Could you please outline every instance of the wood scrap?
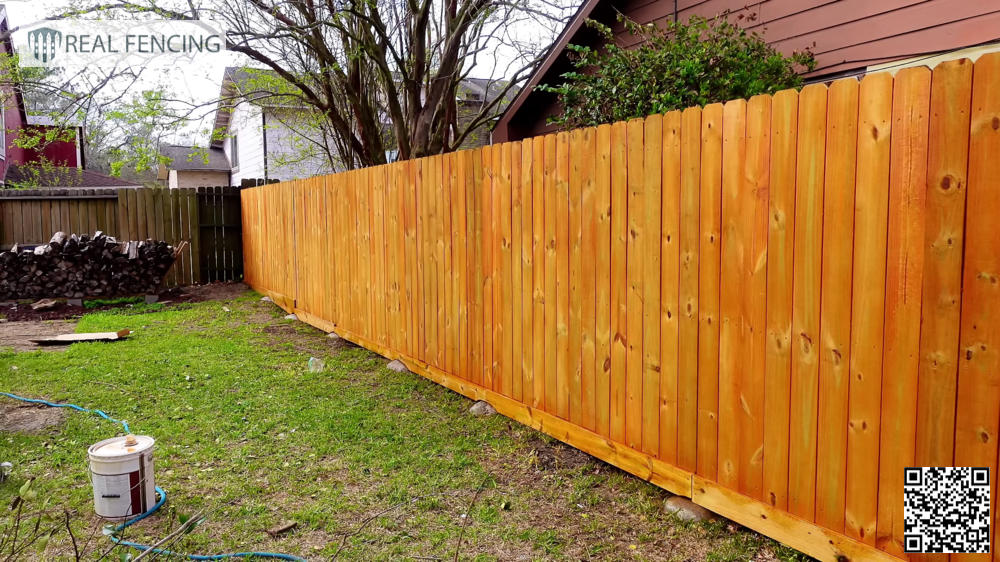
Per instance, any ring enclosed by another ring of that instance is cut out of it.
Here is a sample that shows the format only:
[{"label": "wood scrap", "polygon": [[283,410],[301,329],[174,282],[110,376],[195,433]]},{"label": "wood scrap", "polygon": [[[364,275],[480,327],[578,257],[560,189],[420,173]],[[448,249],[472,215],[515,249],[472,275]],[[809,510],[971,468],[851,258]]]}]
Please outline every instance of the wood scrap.
[{"label": "wood scrap", "polygon": [[288,532],[297,527],[298,523],[294,521],[292,521],[283,524],[277,527],[267,530],[267,534],[273,538],[275,538],[283,534]]},{"label": "wood scrap", "polygon": [[73,343],[86,342],[104,342],[117,341],[126,338],[132,330],[124,329],[116,332],[104,332],[64,334],[53,336],[49,336],[32,339],[30,341],[39,345],[68,345]]}]

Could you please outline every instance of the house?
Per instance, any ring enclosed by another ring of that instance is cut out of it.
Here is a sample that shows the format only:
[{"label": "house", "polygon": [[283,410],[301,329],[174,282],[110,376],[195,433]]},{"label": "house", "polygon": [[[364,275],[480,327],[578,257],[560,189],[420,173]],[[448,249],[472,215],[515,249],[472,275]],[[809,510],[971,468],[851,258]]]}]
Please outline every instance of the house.
[{"label": "house", "polygon": [[[9,80],[0,80],[0,177],[0,184],[4,187],[59,188],[124,187],[136,186],[131,183],[86,169],[82,143],[84,136],[84,130],[81,124],[70,121],[57,123],[51,116],[28,115],[21,86]],[[0,54],[11,55],[15,53],[10,35],[6,9],[0,4]],[[34,139],[51,138],[31,148],[18,146],[17,139]]]},{"label": "house", "polygon": [[[237,185],[256,180],[279,181],[316,176],[341,170],[332,141],[323,131],[323,121],[311,108],[295,103],[288,98],[266,93],[268,79],[275,75],[266,70],[229,67],[224,73],[220,98],[223,102],[217,111],[213,127],[213,138],[205,158],[205,151],[190,147],[168,147],[160,151],[173,162],[160,171],[160,178],[163,183],[175,188],[173,177],[177,177],[176,186],[195,185],[217,185],[227,162],[228,184]],[[467,123],[488,103],[497,97],[505,85],[503,81],[469,78],[462,81],[458,91],[457,112],[459,123]],[[471,148],[489,144],[489,123],[465,137],[461,148]]]},{"label": "house", "polygon": [[308,108],[291,104],[287,99],[263,94],[253,84],[264,71],[230,67],[224,71],[220,100],[236,100],[228,103],[221,103],[214,122],[211,149],[221,151],[230,164],[230,185],[240,185],[245,180],[288,180],[316,176],[336,171],[330,155],[333,151],[316,125],[315,114]]},{"label": "house", "polygon": [[544,60],[498,121],[493,133],[494,142],[512,141],[555,131],[546,119],[560,110],[556,94],[534,90],[538,84],[558,84],[563,73],[573,69],[566,48],[568,44],[593,46],[600,43],[596,32],[583,24],[590,18],[611,27],[619,43],[626,47],[637,44],[637,39],[625,31],[617,19],[619,13],[641,24],[683,21],[693,16],[712,17],[724,13],[733,22],[757,33],[772,46],[786,54],[807,49],[815,55],[817,66],[806,77],[808,82],[828,81],[836,78],[921,64],[932,66],[942,61],[965,57],[973,58],[1000,47],[996,31],[1000,26],[1000,5],[994,2],[971,2],[963,0],[936,0],[892,2],[853,0],[806,2],[772,0],[747,4],[746,0],[586,0],[553,45]]},{"label": "house", "polygon": [[170,145],[160,148],[160,154],[168,161],[160,164],[157,180],[169,188],[179,188],[230,185],[231,167],[228,158],[223,150],[217,147],[203,148],[193,146]]}]

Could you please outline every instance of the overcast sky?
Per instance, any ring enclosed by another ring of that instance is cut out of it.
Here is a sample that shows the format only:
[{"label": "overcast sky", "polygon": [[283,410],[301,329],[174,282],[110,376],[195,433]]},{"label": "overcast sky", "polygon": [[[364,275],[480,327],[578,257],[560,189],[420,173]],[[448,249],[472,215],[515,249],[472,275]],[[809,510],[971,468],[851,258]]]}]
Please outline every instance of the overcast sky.
[{"label": "overcast sky", "polygon": [[[163,60],[144,65],[142,82],[134,87],[148,89],[164,84],[174,97],[198,104],[206,103],[218,97],[224,69],[229,66],[249,64],[249,59],[237,53],[222,52],[217,54],[205,53],[199,55],[196,63],[179,65]],[[5,0],[10,28],[26,27],[39,23],[48,15],[60,13],[70,6],[71,0]],[[475,77],[500,78],[513,57],[499,49],[495,62],[493,56],[483,56],[470,74]],[[558,31],[558,26],[543,27],[537,24],[523,24],[512,28],[511,32],[520,40],[529,40],[545,45]],[[199,140],[195,131],[204,130],[211,124],[207,117],[201,124],[193,125],[184,136],[190,138],[173,138],[173,142],[195,142]],[[20,33],[15,32],[14,37],[17,42]]]}]

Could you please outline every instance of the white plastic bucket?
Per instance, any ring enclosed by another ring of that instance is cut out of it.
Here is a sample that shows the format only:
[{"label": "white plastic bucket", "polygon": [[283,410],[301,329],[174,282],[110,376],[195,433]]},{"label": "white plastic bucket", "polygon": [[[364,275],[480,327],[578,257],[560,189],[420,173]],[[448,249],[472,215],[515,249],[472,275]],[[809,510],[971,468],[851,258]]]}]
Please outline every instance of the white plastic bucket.
[{"label": "white plastic bucket", "polygon": [[153,449],[155,441],[152,437],[128,435],[104,440],[89,447],[88,452],[93,487],[95,511],[99,517],[110,519],[121,519],[145,513],[155,504],[155,485],[153,473]]}]

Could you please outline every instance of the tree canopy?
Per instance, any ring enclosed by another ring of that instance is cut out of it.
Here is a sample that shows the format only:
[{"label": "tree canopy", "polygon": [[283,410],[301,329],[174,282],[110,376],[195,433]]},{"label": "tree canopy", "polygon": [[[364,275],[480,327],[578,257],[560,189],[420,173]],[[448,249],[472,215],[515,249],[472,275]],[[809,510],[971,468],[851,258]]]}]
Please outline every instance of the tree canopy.
[{"label": "tree canopy", "polygon": [[[299,124],[325,143],[344,168],[382,164],[390,156],[407,159],[456,150],[467,137],[492,125],[506,101],[536,67],[547,46],[536,39],[561,27],[568,13],[568,0],[244,0],[111,0],[49,16],[53,19],[134,17],[217,21],[226,28],[227,50],[242,54],[251,66],[266,70],[254,86],[256,99],[275,95],[313,115]],[[172,132],[180,125],[240,101],[223,95],[206,103],[191,103],[163,88],[132,92],[107,105],[93,103],[102,88],[94,88],[82,93],[65,81],[41,80],[33,87],[59,99],[58,113],[66,115],[83,113],[89,120],[124,123],[126,127],[142,131],[154,116],[160,128]],[[120,139],[112,160],[145,166],[150,164],[148,139],[160,136],[147,134]],[[476,69],[481,77],[483,68],[494,70],[486,90],[492,93],[475,106],[464,104],[461,116],[456,103],[464,83]],[[550,31],[528,39],[512,30],[525,22]],[[217,139],[226,134],[222,131],[208,131],[205,137]]]}]

